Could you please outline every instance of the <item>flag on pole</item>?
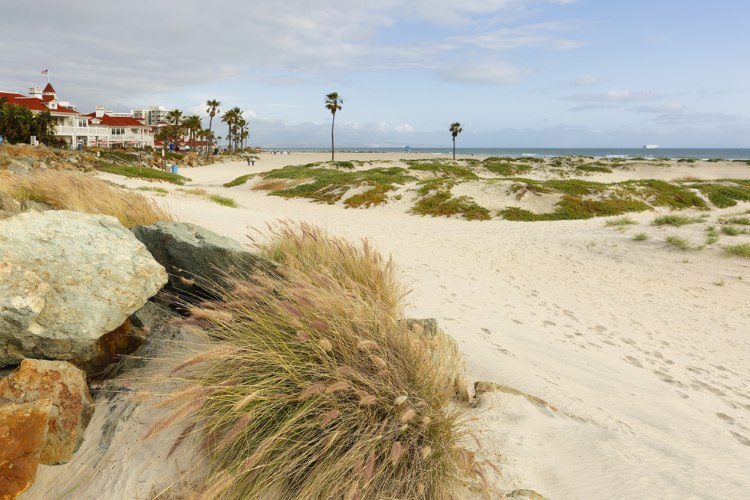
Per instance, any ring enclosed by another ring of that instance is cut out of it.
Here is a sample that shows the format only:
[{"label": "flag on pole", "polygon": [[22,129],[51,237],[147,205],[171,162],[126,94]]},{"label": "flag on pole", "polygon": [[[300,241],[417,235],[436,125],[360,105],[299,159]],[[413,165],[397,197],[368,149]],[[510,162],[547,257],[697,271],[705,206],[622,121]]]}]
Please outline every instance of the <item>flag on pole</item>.
[{"label": "flag on pole", "polygon": [[49,72],[49,70],[47,69],[45,69],[41,71],[41,74],[48,74]]}]

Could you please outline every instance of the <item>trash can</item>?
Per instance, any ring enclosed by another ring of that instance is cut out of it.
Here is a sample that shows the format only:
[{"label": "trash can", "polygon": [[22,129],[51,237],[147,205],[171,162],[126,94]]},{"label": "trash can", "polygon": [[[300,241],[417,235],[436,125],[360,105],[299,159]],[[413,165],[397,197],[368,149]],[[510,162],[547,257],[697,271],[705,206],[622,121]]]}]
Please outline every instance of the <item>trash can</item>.
[{"label": "trash can", "polygon": [[174,174],[178,174],[178,164],[177,166],[176,164],[171,166],[171,173]]}]

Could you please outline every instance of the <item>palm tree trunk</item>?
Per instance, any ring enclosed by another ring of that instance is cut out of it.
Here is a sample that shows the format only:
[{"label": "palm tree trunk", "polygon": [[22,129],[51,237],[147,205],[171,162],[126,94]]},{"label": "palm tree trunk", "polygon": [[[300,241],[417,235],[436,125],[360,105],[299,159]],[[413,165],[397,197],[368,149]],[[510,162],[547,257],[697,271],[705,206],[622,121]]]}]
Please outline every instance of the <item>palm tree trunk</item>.
[{"label": "palm tree trunk", "polygon": [[456,139],[454,135],[453,140],[453,160],[455,160],[455,141]]},{"label": "palm tree trunk", "polygon": [[334,113],[333,111],[332,116],[331,141],[332,145],[331,152],[332,156],[331,159],[332,163],[334,160],[334,154],[335,150],[334,143],[334,135],[335,115],[335,111]]},{"label": "palm tree trunk", "polygon": [[[212,128],[212,123],[213,117],[214,116],[210,115],[209,128],[209,138]],[[209,149],[208,138],[207,136],[206,147],[206,156],[208,156],[212,153],[209,153]]]}]

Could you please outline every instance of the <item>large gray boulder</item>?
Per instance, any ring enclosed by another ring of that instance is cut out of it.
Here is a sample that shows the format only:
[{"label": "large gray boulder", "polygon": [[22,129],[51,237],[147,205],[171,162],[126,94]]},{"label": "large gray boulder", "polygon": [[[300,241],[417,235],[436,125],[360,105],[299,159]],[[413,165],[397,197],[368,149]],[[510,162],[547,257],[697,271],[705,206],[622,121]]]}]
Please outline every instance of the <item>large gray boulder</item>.
[{"label": "large gray boulder", "polygon": [[187,299],[213,298],[217,288],[224,288],[228,286],[228,278],[234,276],[247,277],[257,269],[271,271],[276,268],[276,264],[251,252],[238,242],[193,224],[161,221],[148,226],[136,226],[132,230],[135,235],[148,249],[156,260],[167,269],[172,290]]},{"label": "large gray boulder", "polygon": [[117,346],[128,345],[121,337],[127,317],[137,310],[167,282],[166,271],[153,258],[141,243],[113,217],[66,211],[25,212],[0,222],[0,367],[19,363],[24,358],[66,360],[85,368],[101,363],[102,355],[112,356]]}]

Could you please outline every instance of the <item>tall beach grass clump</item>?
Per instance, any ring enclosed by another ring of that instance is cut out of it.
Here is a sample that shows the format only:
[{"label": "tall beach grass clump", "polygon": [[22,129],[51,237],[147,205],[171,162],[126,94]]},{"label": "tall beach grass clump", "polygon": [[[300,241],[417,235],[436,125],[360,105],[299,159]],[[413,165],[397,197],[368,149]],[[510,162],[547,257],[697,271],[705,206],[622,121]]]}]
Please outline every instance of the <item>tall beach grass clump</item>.
[{"label": "tall beach grass clump", "polygon": [[468,481],[483,481],[484,475],[471,453],[462,447],[461,406],[453,403],[461,358],[453,345],[440,335],[429,337],[418,324],[407,324],[401,316],[403,291],[395,279],[393,265],[366,244],[357,247],[307,226],[282,226],[262,252],[281,264],[278,275],[254,275],[248,279],[234,279],[230,290],[220,290],[221,300],[193,308],[191,321],[204,325],[208,345],[190,357],[181,358],[170,370],[173,376],[186,382],[181,403],[172,415],[154,425],[154,432],[177,420],[192,425],[212,469],[200,498],[265,498],[270,491],[282,492],[280,498],[452,498],[456,487]]},{"label": "tall beach grass clump", "polygon": [[41,170],[27,176],[0,176],[0,189],[20,201],[28,200],[47,204],[55,209],[76,211],[94,214],[110,215],[115,217],[126,227],[130,228],[137,225],[147,225],[164,220],[173,220],[172,215],[157,205],[154,201],[138,193],[114,187],[104,181],[90,176],[53,170]]}]

